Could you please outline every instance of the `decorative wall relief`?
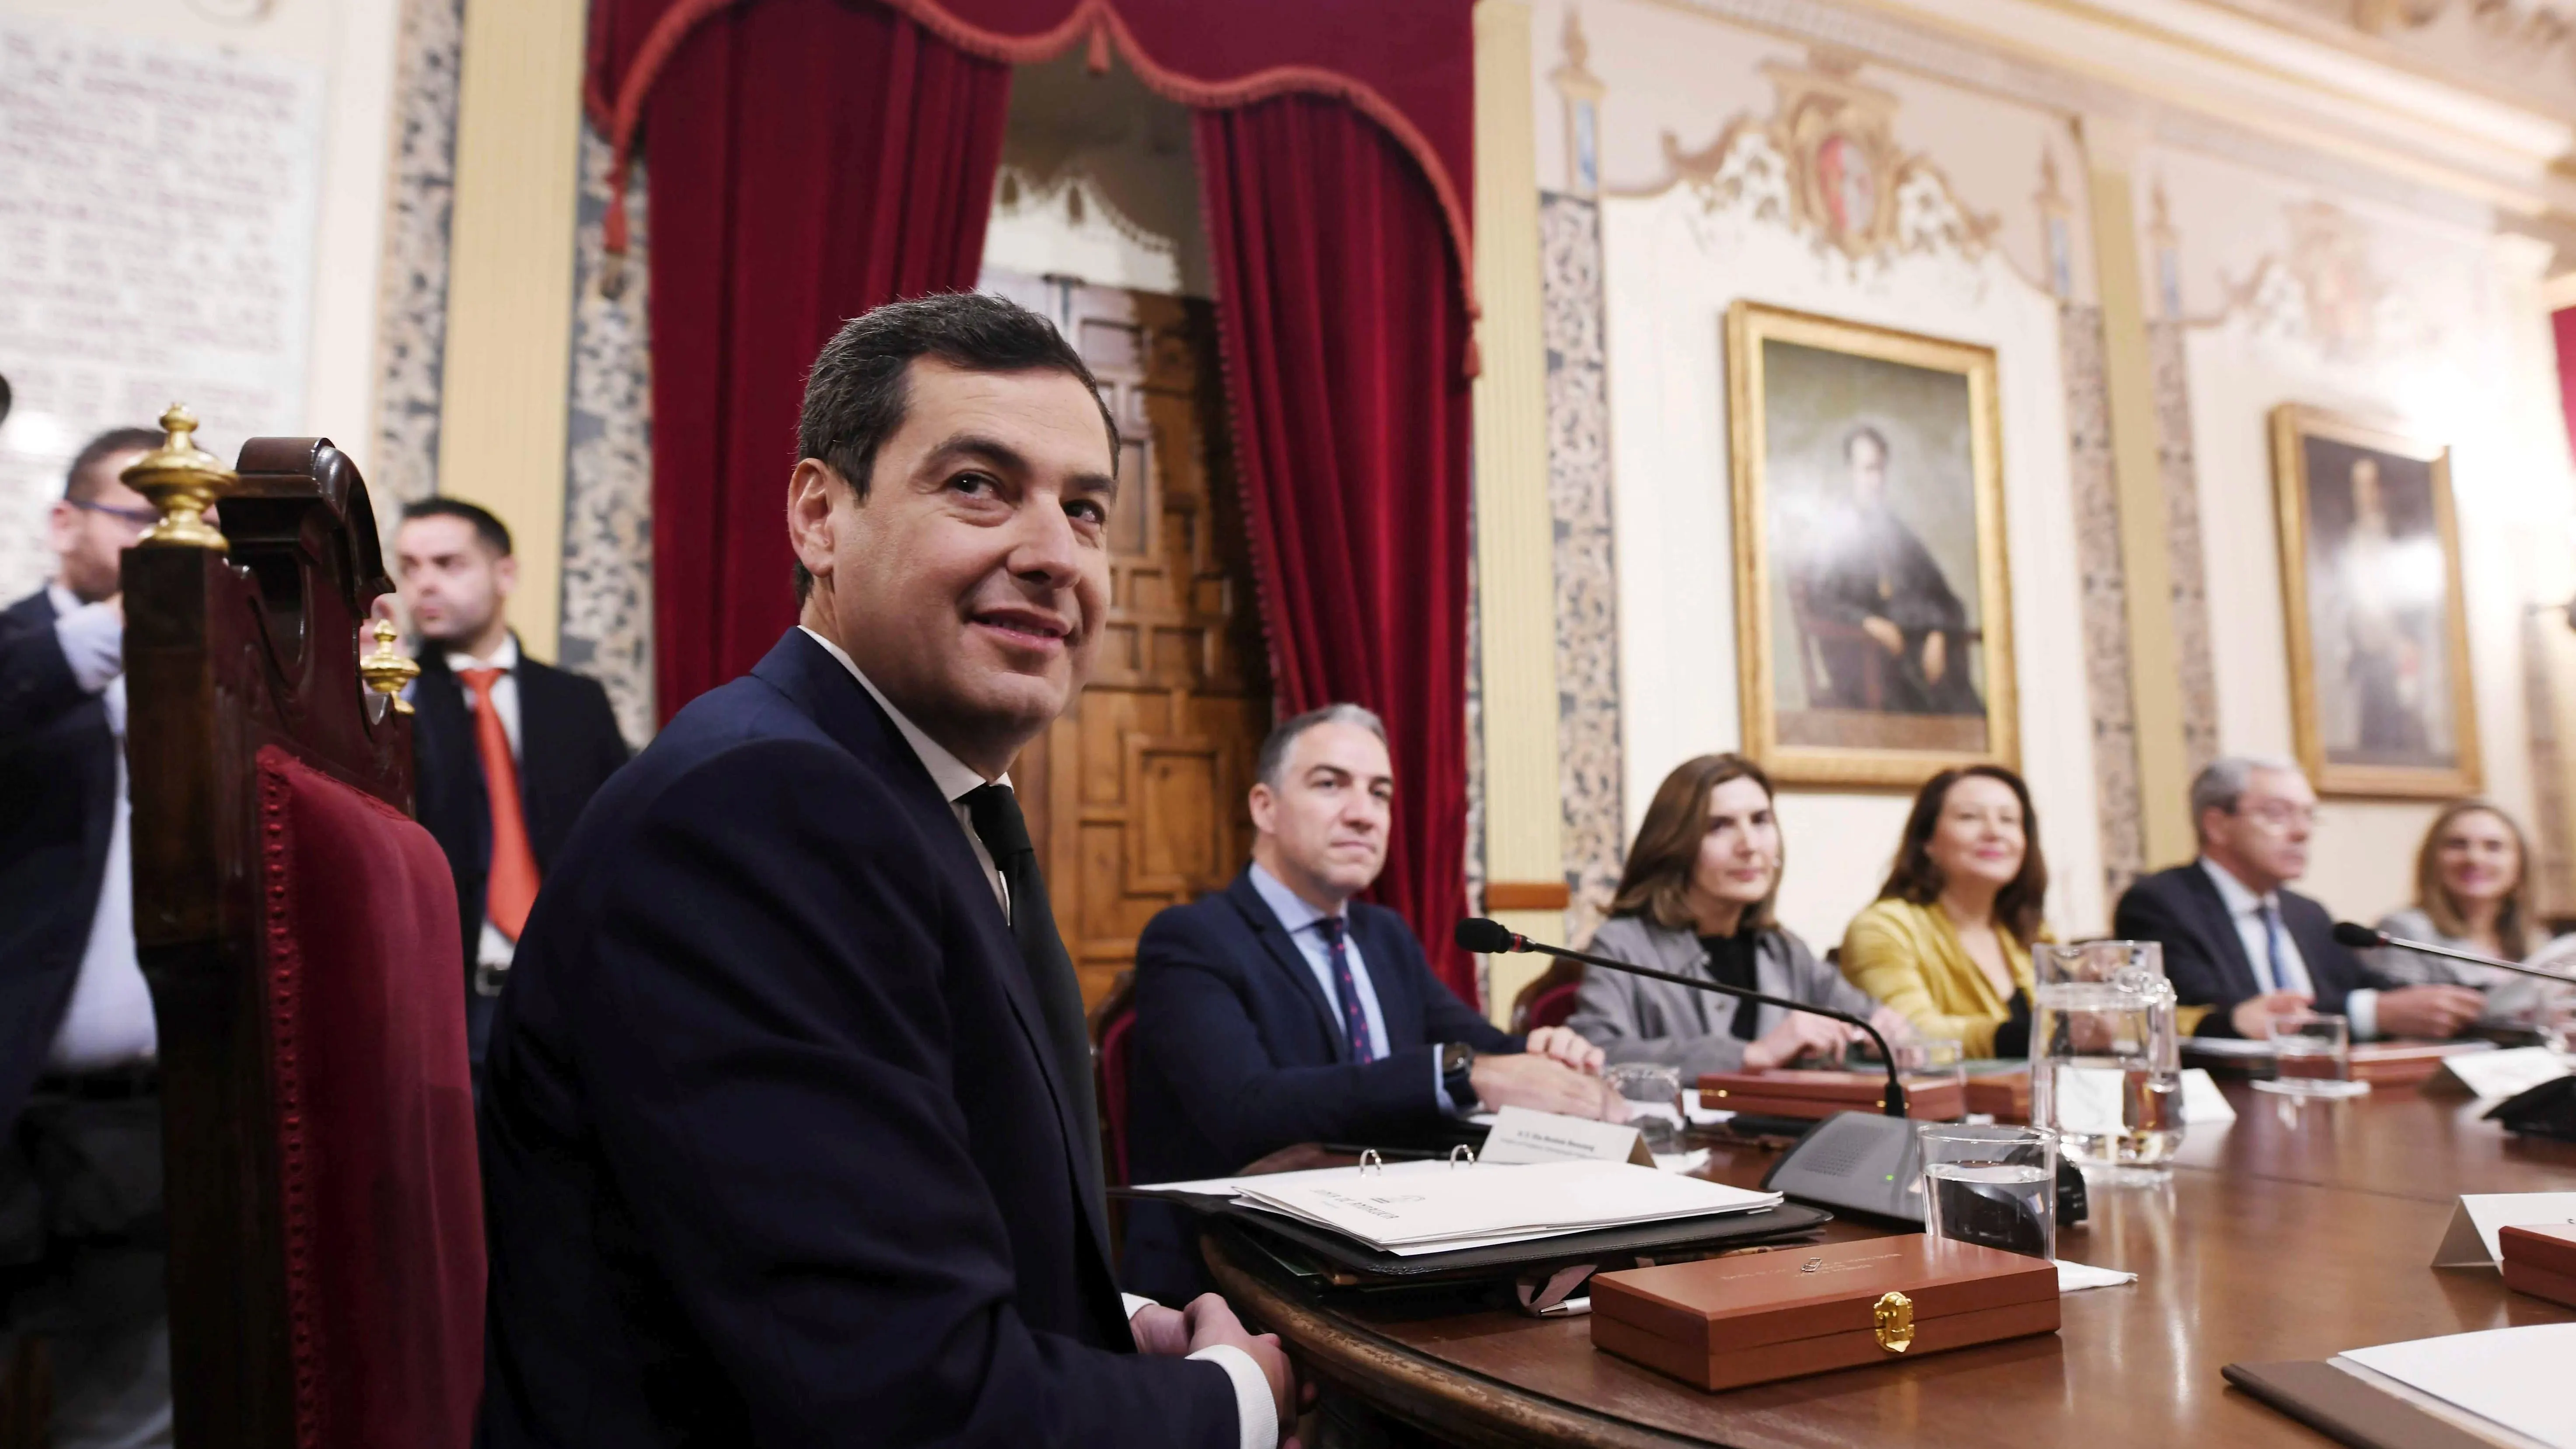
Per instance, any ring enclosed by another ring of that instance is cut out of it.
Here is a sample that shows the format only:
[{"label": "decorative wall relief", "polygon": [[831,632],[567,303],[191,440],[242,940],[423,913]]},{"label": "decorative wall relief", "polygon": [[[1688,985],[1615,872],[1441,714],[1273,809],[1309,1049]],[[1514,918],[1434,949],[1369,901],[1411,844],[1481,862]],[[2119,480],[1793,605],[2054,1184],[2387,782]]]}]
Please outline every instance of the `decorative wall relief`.
[{"label": "decorative wall relief", "polygon": [[648,180],[640,160],[631,167],[628,184],[630,228],[623,290],[612,299],[599,287],[611,148],[585,125],[582,133],[562,569],[560,663],[602,680],[626,738],[640,746],[656,729],[653,639],[650,394]]},{"label": "decorative wall relief", "polygon": [[2120,520],[2110,434],[2103,326],[2099,308],[2068,303],[2061,310],[2062,365],[2066,382],[2071,481],[2082,588],[2085,686],[2092,713],[2098,827],[2107,899],[2116,899],[2145,867],[2145,852]]},{"label": "decorative wall relief", "polygon": [[1699,191],[1712,211],[1752,197],[1759,215],[1782,220],[1856,262],[1945,246],[1973,259],[1988,247],[1998,224],[1993,216],[1972,214],[1961,204],[1946,177],[1924,154],[1903,152],[1894,139],[1891,124],[1898,98],[1856,79],[1859,57],[1819,47],[1806,68],[1770,62],[1761,67],[1775,88],[1775,109],[1765,120],[1739,115],[1706,149],[1686,152],[1669,132],[1662,141],[1671,170]]},{"label": "decorative wall relief", "polygon": [[1575,197],[1590,199],[1598,195],[1599,186],[1600,103],[1606,88],[1588,69],[1589,45],[1581,29],[1579,11],[1569,6],[1561,43],[1564,60],[1548,77],[1562,100],[1568,191]]},{"label": "decorative wall relief", "polygon": [[[463,0],[406,0],[403,10],[395,101],[395,151],[388,187],[384,261],[380,275],[377,336],[378,400],[369,482],[377,497],[392,502],[424,498],[436,490]],[[391,529],[399,510],[385,505],[378,510],[380,526]]]},{"label": "decorative wall relief", "polygon": [[1178,295],[1185,291],[1177,242],[1146,229],[1118,208],[1094,177],[1075,169],[1043,178],[1007,163],[999,171],[983,257],[985,265],[1038,276],[1066,275],[1099,285]]},{"label": "decorative wall relief", "polygon": [[2180,672],[2186,764],[2195,774],[2218,755],[2218,710],[2205,551],[2203,546],[2184,333],[2181,323],[2161,320],[2149,326],[2160,478],[2165,502],[2173,619]]},{"label": "decorative wall relief", "polygon": [[1566,928],[1570,940],[1586,941],[1602,919],[1624,860],[1625,839],[1615,556],[1613,547],[1599,216],[1596,204],[1573,196],[1541,196],[1542,319],[1549,421],[1549,495],[1554,527],[1556,651],[1565,874],[1570,894]]}]

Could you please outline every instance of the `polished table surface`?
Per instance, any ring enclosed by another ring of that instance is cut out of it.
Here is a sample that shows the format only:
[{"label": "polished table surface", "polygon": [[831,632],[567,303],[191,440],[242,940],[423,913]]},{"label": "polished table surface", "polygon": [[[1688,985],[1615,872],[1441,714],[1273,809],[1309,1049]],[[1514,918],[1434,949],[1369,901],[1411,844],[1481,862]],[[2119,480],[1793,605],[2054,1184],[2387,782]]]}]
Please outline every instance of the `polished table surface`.
[{"label": "polished table surface", "polygon": [[[2138,1283],[2066,1295],[2060,1333],[1710,1395],[1590,1347],[1588,1322],[1482,1310],[1416,1318],[1395,1307],[1312,1293],[1248,1267],[1212,1236],[1208,1253],[1222,1288],[1250,1320],[1280,1333],[1313,1376],[1390,1414],[1462,1444],[1821,1446],[1859,1444],[2156,1446],[2160,1448],[2330,1442],[2226,1385],[2223,1364],[2327,1357],[2346,1349],[2433,1335],[2576,1319],[2576,1311],[2506,1291],[2496,1271],[2428,1268],[2460,1193],[2576,1190],[2576,1145],[2509,1137],[2477,1116],[2483,1105],[2400,1086],[2349,1102],[2300,1104],[2227,1083],[2238,1120],[2191,1127],[2175,1169],[2151,1185],[2095,1185],[2089,1223],[2060,1232],[2060,1257],[2139,1273]],[[1706,1177],[1751,1187],[1775,1158],[1761,1148],[1717,1146]],[[1892,1229],[1844,1220],[1826,1229],[1831,1239],[1874,1236]]]}]

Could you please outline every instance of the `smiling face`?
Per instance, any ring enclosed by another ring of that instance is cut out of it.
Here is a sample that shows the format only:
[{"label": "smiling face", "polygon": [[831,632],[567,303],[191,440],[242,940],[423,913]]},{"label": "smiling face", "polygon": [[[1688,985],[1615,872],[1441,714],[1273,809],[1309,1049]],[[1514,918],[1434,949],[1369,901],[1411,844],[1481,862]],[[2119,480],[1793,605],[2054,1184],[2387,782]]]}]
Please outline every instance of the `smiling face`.
[{"label": "smiling face", "polygon": [[2006,783],[1986,775],[1964,775],[1949,786],[1925,853],[1947,882],[1979,881],[1999,890],[2019,876],[2027,846],[2021,801]]},{"label": "smiling face", "polygon": [[2466,810],[2446,822],[2436,845],[2438,879],[2453,901],[2463,906],[2500,902],[2518,886],[2523,868],[2518,843],[2510,825],[2490,810]]},{"label": "smiling face", "polygon": [[904,419],[878,450],[864,499],[816,458],[799,462],[789,489],[789,533],[798,558],[817,580],[800,620],[844,649],[880,691],[920,728],[988,778],[1003,773],[1020,748],[1069,706],[1089,674],[1109,599],[1108,514],[1115,501],[1114,465],[1099,403],[1081,380],[1061,371],[975,372],[926,356],[909,364]]},{"label": "smiling face", "polygon": [[1740,775],[1715,785],[1709,793],[1708,825],[1692,869],[1691,892],[1695,904],[1703,900],[1732,907],[1749,907],[1767,898],[1776,886],[1783,848],[1770,794],[1758,780]]},{"label": "smiling face", "polygon": [[1331,911],[1372,884],[1384,866],[1391,820],[1392,782],[1389,752],[1374,732],[1355,724],[1329,720],[1306,729],[1291,742],[1275,785],[1266,781],[1254,784],[1248,800],[1256,832],[1254,860],[1312,905]]}]

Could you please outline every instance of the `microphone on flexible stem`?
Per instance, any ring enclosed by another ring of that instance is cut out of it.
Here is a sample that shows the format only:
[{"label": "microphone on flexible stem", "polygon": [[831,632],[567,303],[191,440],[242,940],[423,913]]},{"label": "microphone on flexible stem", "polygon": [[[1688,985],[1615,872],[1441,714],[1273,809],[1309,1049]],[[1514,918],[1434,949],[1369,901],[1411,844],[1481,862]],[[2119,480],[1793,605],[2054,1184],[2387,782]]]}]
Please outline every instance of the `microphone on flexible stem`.
[{"label": "microphone on flexible stem", "polygon": [[2513,973],[2576,985],[2576,977],[2477,953],[2463,951],[2435,943],[2395,937],[2376,929],[2345,920],[2334,925],[2331,936],[2337,943],[2356,950],[2393,947],[2451,959]]},{"label": "microphone on flexible stem", "polygon": [[1534,941],[1489,918],[1463,918],[1455,928],[1454,941],[1462,950],[1485,955],[1531,952],[1672,983],[1706,992],[1753,1001],[1840,1021],[1863,1031],[1877,1047],[1886,1070],[1887,1087],[1882,1106],[1883,1115],[1896,1118],[1907,1117],[1906,1100],[1898,1069],[1883,1037],[1869,1022],[1852,1014],[1700,978],[1691,977]]}]

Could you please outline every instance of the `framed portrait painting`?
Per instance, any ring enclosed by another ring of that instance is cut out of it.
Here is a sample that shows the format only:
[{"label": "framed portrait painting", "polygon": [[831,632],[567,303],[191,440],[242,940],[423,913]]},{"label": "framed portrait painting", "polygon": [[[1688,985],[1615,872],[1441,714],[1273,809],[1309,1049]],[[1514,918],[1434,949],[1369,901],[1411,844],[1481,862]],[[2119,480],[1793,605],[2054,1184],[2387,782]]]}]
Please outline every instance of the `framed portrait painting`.
[{"label": "framed portrait painting", "polygon": [[2476,793],[2481,785],[2461,575],[2446,448],[2293,403],[2272,413],[2280,553],[2294,734],[2300,759],[2319,792],[2358,796],[2449,797]]},{"label": "framed portrait painting", "polygon": [[1747,751],[1784,782],[1911,787],[1946,766],[1983,760],[2018,767],[2017,711],[2005,546],[1995,354],[1986,348],[1741,302],[1730,309],[1728,346],[1740,694]]}]

